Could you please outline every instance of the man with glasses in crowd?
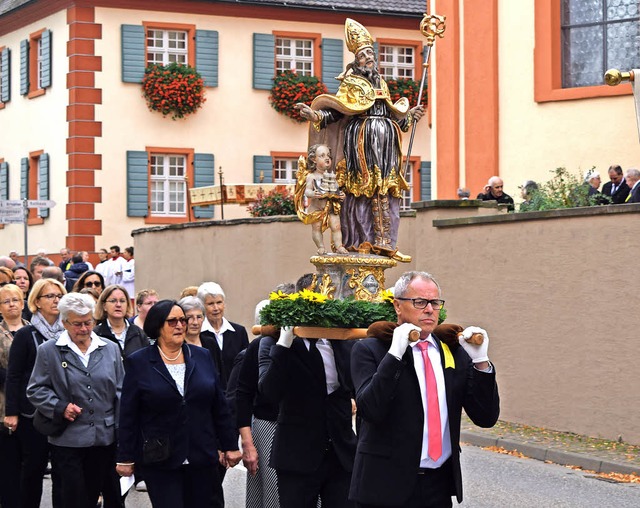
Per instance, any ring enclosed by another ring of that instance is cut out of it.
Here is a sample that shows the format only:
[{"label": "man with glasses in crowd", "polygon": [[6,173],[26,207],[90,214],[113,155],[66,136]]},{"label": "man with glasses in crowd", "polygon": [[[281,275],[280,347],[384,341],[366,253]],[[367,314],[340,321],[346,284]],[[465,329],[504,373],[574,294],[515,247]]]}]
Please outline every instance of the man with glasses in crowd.
[{"label": "man with glasses in crowd", "polygon": [[[499,399],[494,369],[488,358],[488,336],[482,328],[470,327],[463,331],[458,345],[448,346],[432,333],[437,326],[439,313],[444,304],[439,286],[433,277],[425,272],[407,272],[401,276],[394,288],[394,305],[398,318],[398,325],[393,332],[393,339],[370,338],[359,341],[352,347],[351,370],[356,393],[360,431],[349,496],[361,508],[384,506],[401,508],[452,507],[452,495],[462,502],[462,490],[459,441],[462,407],[475,424],[482,427],[492,427],[499,417]],[[475,345],[464,340],[476,333],[482,334],[482,343]],[[411,343],[409,337],[413,329],[419,332],[420,340]]]}]

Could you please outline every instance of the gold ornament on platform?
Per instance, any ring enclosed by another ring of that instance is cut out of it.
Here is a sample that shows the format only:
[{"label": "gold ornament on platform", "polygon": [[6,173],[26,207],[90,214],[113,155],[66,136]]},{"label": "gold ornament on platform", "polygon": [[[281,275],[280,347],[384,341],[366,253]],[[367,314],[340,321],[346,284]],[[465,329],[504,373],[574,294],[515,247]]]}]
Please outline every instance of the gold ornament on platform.
[{"label": "gold ornament on platform", "polygon": [[354,295],[356,300],[377,301],[381,300],[380,296],[384,289],[384,268],[380,267],[371,267],[367,268],[355,268],[349,269],[345,272],[350,276],[348,283],[349,287],[355,290]]},{"label": "gold ornament on platform", "polygon": [[329,274],[323,274],[321,283],[317,289],[319,293],[331,299],[333,299],[336,289],[331,278]]}]

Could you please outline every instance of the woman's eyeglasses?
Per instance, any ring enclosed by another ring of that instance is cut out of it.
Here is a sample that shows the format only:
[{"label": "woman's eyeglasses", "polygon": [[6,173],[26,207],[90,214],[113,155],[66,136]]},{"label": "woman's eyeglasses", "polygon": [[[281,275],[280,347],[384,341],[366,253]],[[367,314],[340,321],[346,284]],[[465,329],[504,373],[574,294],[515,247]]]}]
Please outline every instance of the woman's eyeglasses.
[{"label": "woman's eyeglasses", "polygon": [[52,300],[59,300],[61,299],[63,295],[61,294],[48,294],[44,295],[41,295],[37,298],[44,298],[51,301]]},{"label": "woman's eyeglasses", "polygon": [[179,322],[184,327],[187,323],[187,318],[181,317],[179,318],[170,318],[165,321],[171,328],[175,328]]},{"label": "woman's eyeglasses", "polygon": [[101,287],[102,285],[103,284],[99,281],[88,281],[84,283],[84,286],[89,288],[94,287]]}]

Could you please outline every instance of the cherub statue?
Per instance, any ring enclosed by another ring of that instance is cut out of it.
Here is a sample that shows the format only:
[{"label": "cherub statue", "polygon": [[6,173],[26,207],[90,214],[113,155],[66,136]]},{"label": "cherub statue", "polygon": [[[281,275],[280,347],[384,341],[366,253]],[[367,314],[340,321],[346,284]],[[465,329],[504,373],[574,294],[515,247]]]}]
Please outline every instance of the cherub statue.
[{"label": "cherub statue", "polygon": [[335,174],[332,170],[332,157],[330,148],[322,143],[310,146],[306,160],[303,156],[299,157],[295,195],[295,203],[298,216],[304,223],[312,225],[312,238],[317,247],[319,255],[327,254],[324,244],[323,233],[327,228],[331,228],[331,240],[333,252],[344,254],[349,252],[343,247],[340,220],[340,208],[345,196],[343,192],[339,190]]}]

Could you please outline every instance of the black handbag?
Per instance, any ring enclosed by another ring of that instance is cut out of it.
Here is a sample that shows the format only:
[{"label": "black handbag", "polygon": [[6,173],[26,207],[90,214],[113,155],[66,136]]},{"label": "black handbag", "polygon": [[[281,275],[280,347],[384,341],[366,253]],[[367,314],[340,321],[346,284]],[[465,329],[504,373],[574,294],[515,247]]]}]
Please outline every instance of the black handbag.
[{"label": "black handbag", "polygon": [[146,439],[144,439],[142,448],[143,462],[145,464],[154,464],[166,461],[170,456],[170,442],[169,437],[155,437]]},{"label": "black handbag", "polygon": [[37,409],[33,418],[33,426],[40,434],[52,437],[56,437],[62,434],[70,422],[63,417],[57,418],[50,418],[46,416]]}]

